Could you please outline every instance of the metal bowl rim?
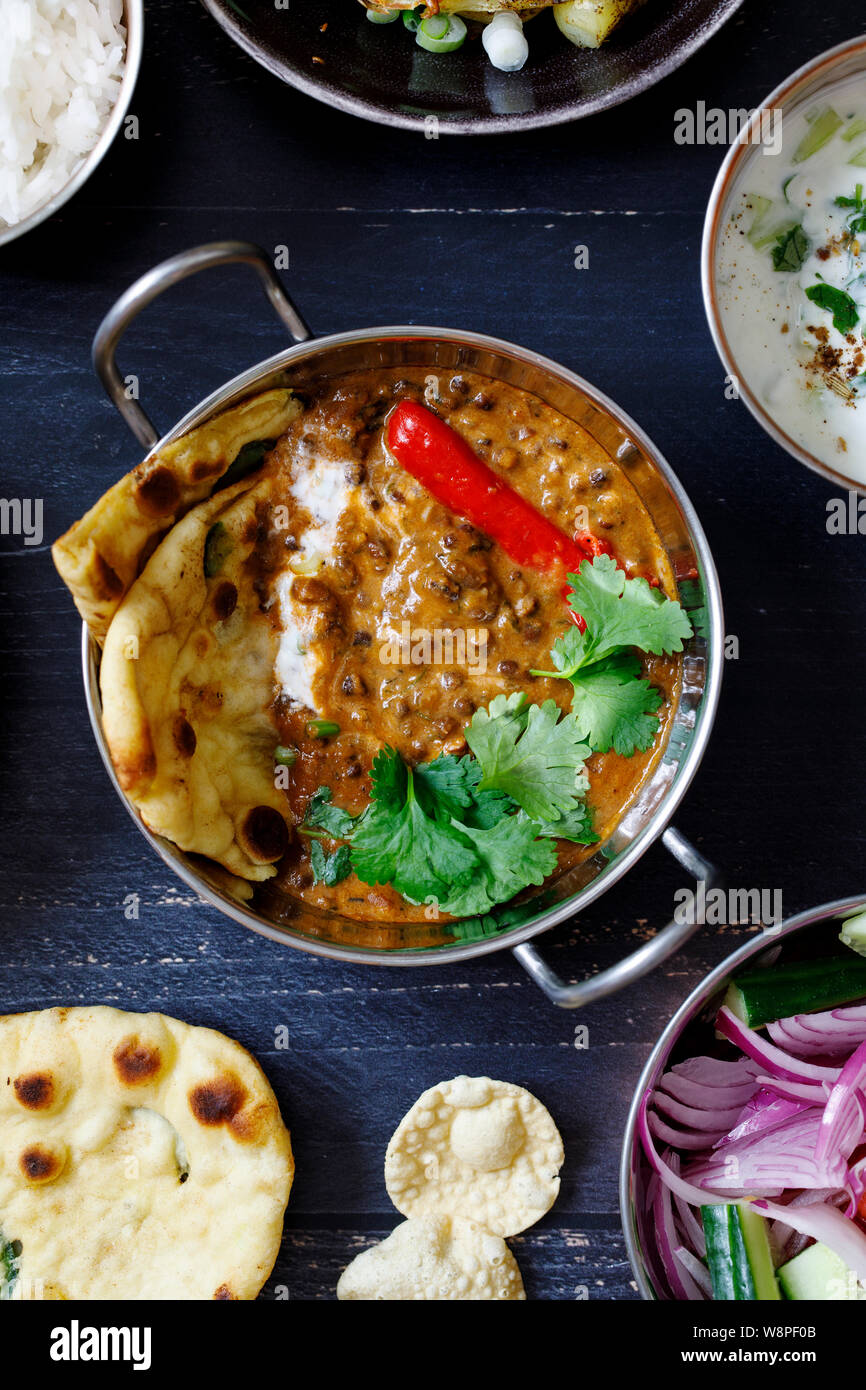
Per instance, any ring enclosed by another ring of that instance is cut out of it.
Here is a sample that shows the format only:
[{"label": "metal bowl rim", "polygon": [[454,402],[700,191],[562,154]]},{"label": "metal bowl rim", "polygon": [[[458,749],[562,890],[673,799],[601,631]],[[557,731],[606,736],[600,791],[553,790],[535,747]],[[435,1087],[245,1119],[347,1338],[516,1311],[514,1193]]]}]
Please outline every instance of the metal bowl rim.
[{"label": "metal bowl rim", "polygon": [[[701,278],[704,307],[715,348],[727,372],[737,380],[740,398],[765,432],[795,460],[827,479],[846,488],[866,493],[866,482],[853,479],[824,463],[787,434],[755,397],[746,379],[738,370],[736,360],[727,340],[715,290],[714,268],[722,213],[733,182],[748,158],[752,147],[749,141],[735,141],[728,150],[716,176],[705,216],[701,252]],[[826,64],[831,70],[838,61],[861,48],[866,61],[866,35],[859,35],[827,50],[807,62],[786,78],[758,104],[745,130],[751,132],[760,120],[761,111],[782,105],[790,95],[796,104],[798,89]],[[828,73],[827,86],[832,85],[833,79]]]},{"label": "metal bowl rim", "polygon": [[637,1139],[637,1124],[642,1098],[657,1070],[664,1062],[682,1033],[723,982],[743,963],[787,936],[825,920],[836,918],[866,908],[866,894],[841,898],[801,912],[787,919],[770,935],[762,930],[735,950],[710,972],[688,995],[660,1034],[641,1072],[629,1110],[624,1133],[619,1172],[619,1199],[622,1228],[629,1259],[641,1296],[647,1301],[655,1301],[656,1295],[645,1272],[637,1241],[631,1210],[631,1161]]},{"label": "metal bowl rim", "polygon": [[140,830],[167,865],[204,900],[235,921],[269,939],[320,956],[356,964],[411,965],[441,965],[514,947],[563,922],[611,888],[662,835],[686,792],[703,757],[717,711],[723,665],[723,620],[720,584],[710,548],[691,501],[664,456],[628,414],[597,388],[551,359],[503,339],[446,328],[408,325],[367,328],[309,339],[287,348],[241,373],[208,395],[153,445],[148,457],[217,411],[226,400],[301,357],[340,346],[393,339],[451,342],[515,357],[577,390],[617,422],[643,449],[681,509],[700,567],[706,595],[710,637],[707,642],[707,673],[695,730],[672,783],[645,825],[609,871],[605,870],[583,889],[531,921],[500,936],[441,947],[388,949],[342,946],[293,933],[255,919],[241,903],[228,902],[212,891],[186,863],[179,863],[146,826],[118,784],[101,727],[98,682],[91,678],[94,640],[82,624],[82,669],[88,712],[99,751],[117,793]]},{"label": "metal bowl rim", "polygon": [[65,205],[84,185],[101,162],[114,140],[129,109],[140,69],[143,48],[144,14],[144,0],[124,0],[124,17],[127,24],[127,36],[124,73],[118,97],[96,144],[63,187],[22,221],[0,229],[0,247],[8,244],[35,228]]},{"label": "metal bowl rim", "polygon": [[[742,6],[745,0],[718,0],[719,11],[690,39],[652,69],[651,80],[642,84],[638,78],[615,90],[613,98],[607,93],[585,104],[563,104],[550,114],[517,113],[513,115],[468,117],[458,121],[439,117],[439,131],[447,135],[466,136],[496,135],[561,125],[591,116],[625,103],[648,91],[688,61],[724,26]],[[202,0],[202,4],[223,30],[248,56],[280,80],[312,98],[340,111],[381,125],[424,133],[426,116],[415,116],[381,107],[370,101],[341,92],[331,93],[311,78],[299,73],[287,78],[280,64],[256,43],[217,0]]]}]

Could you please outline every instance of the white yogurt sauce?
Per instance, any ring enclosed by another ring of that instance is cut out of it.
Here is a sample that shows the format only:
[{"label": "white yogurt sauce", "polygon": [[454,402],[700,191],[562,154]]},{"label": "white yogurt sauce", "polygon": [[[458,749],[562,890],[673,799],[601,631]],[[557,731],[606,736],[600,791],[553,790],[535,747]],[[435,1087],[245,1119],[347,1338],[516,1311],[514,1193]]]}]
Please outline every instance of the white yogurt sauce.
[{"label": "white yogurt sauce", "polygon": [[294,464],[289,491],[299,510],[292,509],[291,528],[300,548],[292,554],[288,569],[279,575],[275,586],[281,629],[275,671],[283,693],[293,704],[315,711],[313,684],[322,659],[317,647],[316,619],[307,605],[296,603],[290,591],[297,574],[312,574],[331,557],[336,543],[340,521],[356,488],[345,481],[345,462],[300,454]]},{"label": "white yogurt sauce", "polygon": [[757,146],[744,165],[729,200],[717,260],[717,288],[722,324],[740,377],[781,430],[829,467],[857,481],[866,482],[866,203],[866,157],[866,74],[831,88],[819,102],[784,116],[782,151]]}]

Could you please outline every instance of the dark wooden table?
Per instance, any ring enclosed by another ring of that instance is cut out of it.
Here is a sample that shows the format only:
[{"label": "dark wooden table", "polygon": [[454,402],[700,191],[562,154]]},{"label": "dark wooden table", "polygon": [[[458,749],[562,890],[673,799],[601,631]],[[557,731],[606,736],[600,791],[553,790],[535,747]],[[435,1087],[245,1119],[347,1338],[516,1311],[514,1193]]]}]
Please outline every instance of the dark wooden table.
[{"label": "dark wooden table", "polygon": [[[137,458],[137,447],[102,394],[89,365],[90,337],[123,287],[165,255],[203,241],[232,236],[290,249],[287,284],[317,332],[404,321],[465,327],[517,340],[576,369],[616,399],[655,439],[690,492],[715,553],[739,660],[728,662],[721,709],[709,751],[677,822],[738,886],[782,888],[786,914],[863,888],[865,598],[862,538],[827,535],[825,506],[835,489],[789,460],[726,393],[701,306],[697,262],[704,209],[722,150],[674,143],[674,113],[683,106],[751,107],[800,62],[851,35],[857,21],[843,0],[747,0],[739,16],[682,70],[630,105],[576,125],[506,139],[431,142],[343,117],[283,87],[239,52],[194,0],[150,0],[144,66],[134,102],[141,138],[117,142],[97,174],[63,213],[2,253],[3,325],[0,353],[2,496],[44,498],[44,544],[32,548],[7,535],[2,544],[2,917],[0,921],[0,1009],[10,1011],[89,1002],[170,1012],[233,1034],[262,1059],[292,1128],[298,1166],[281,1256],[266,1295],[282,1284],[294,1299],[328,1299],[348,1258],[396,1224],[382,1179],[383,1152],[397,1121],[423,1088],[454,1073],[487,1074],[525,1084],[547,1103],[562,1129],[567,1153],[561,1197],[550,1216],[514,1244],[533,1299],[635,1297],[617,1213],[616,1180],[622,1125],[640,1068],[657,1034],[686,993],[750,928],[707,929],[662,972],[579,1016],[554,1010],[506,952],[450,969],[345,968],[259,939],[196,900],[149,850],[111,789],[88,727],[79,669],[79,621],[50,561],[48,543]],[[123,344],[123,369],[139,375],[144,406],[165,427],[220,382],[282,346],[281,331],[247,272],[235,269],[197,277],[148,310]],[[577,977],[611,963],[669,915],[683,875],[658,846],[605,899],[542,943],[560,973]],[[575,245],[589,247],[590,269],[573,269]],[[139,921],[124,918],[123,900],[140,895]],[[574,1048],[576,1023],[589,1026],[589,1048]],[[289,1050],[274,1049],[279,1026],[289,1027]]]}]

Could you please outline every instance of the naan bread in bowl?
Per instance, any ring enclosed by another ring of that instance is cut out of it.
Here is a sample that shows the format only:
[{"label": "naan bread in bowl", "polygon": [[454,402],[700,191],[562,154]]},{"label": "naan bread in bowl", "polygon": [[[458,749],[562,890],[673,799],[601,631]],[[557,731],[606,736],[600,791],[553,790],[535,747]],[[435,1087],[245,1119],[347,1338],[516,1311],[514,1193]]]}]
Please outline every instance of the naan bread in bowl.
[{"label": "naan bread in bowl", "polygon": [[243,880],[260,881],[273,875],[290,839],[287,800],[274,781],[274,751],[279,736],[268,712],[274,696],[275,633],[256,586],[256,554],[272,484],[268,477],[256,483],[243,480],[197,505],[173,526],[115,612],[105,638],[100,674],[105,737],[120,785],[149,828],[186,851],[206,855]]},{"label": "naan bread in bowl", "polygon": [[0,1017],[0,1058],[5,1084],[0,1092],[0,1231],[0,1297],[16,1299],[245,1300],[256,1298],[277,1257],[294,1168],[290,1140],[270,1085],[256,1061],[240,1045],[221,1034],[156,1013],[139,1014],[99,1006],[55,1009]]},{"label": "naan bread in bowl", "polygon": [[106,492],[101,499],[52,546],[55,567],[71,591],[78,610],[99,642],[103,641],[114,613],[161,539],[189,509],[210,496],[218,486],[234,482],[234,474],[263,456],[262,445],[271,445],[300,413],[301,403],[288,390],[276,389],[259,395],[214,418],[150,456]]}]

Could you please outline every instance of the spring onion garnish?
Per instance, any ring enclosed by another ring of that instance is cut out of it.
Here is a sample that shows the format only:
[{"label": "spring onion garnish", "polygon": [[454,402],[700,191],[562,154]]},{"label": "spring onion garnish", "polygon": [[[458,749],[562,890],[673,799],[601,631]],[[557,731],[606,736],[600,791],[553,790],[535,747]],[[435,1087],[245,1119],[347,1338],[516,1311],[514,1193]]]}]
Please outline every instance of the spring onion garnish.
[{"label": "spring onion garnish", "polygon": [[321,719],[315,719],[308,722],[306,726],[306,732],[308,737],[315,738],[326,738],[338,736],[340,732],[340,725],[332,721]]},{"label": "spring onion garnish", "polygon": [[416,31],[416,43],[425,50],[435,53],[453,52],[463,46],[467,33],[467,25],[458,15],[446,15],[440,14],[423,19]]},{"label": "spring onion garnish", "polygon": [[274,754],[274,760],[275,764],[289,767],[293,766],[298,757],[298,750],[291,746],[277,745]]},{"label": "spring onion garnish", "polygon": [[399,18],[399,12],[384,12],[373,9],[366,9],[366,16],[367,20],[375,24],[389,24],[395,21]]},{"label": "spring onion garnish", "polygon": [[485,29],[482,36],[482,43],[492,65],[500,71],[513,72],[522,69],[528,58],[529,49],[520,18],[510,10],[497,13]]},{"label": "spring onion garnish", "polygon": [[419,6],[412,10],[404,10],[402,16],[404,25],[410,32],[414,33],[419,29],[423,14],[424,6]]}]

